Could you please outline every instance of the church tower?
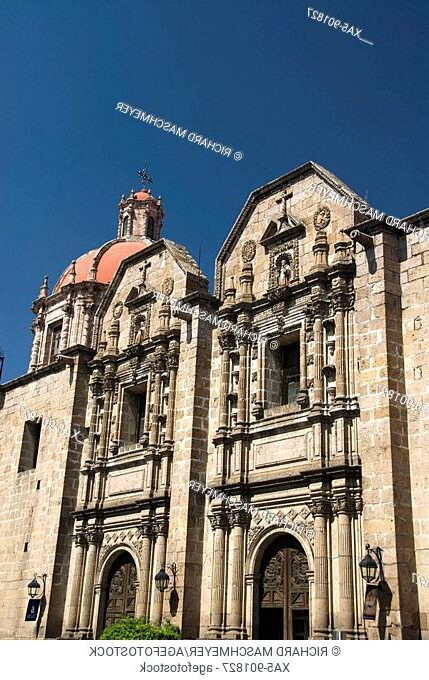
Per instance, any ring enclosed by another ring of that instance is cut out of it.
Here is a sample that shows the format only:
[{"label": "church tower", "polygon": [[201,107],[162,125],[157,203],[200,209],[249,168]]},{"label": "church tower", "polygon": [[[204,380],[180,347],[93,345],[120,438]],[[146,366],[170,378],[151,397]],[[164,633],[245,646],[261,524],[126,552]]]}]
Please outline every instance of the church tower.
[{"label": "church tower", "polygon": [[163,214],[163,210],[161,197],[155,199],[149,188],[142,187],[141,191],[135,192],[132,190],[126,199],[123,195],[119,204],[118,239],[137,240],[142,238],[146,238],[155,241],[159,240],[162,226]]}]

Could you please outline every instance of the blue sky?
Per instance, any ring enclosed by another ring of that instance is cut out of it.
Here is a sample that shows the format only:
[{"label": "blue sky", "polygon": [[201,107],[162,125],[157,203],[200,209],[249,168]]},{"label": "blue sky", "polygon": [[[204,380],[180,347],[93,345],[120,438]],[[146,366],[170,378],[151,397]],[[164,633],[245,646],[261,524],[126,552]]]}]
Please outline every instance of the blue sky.
[{"label": "blue sky", "polygon": [[[116,236],[117,203],[121,195],[140,185],[136,173],[146,159],[155,183],[154,192],[163,196],[166,216],[164,235],[186,245],[196,259],[201,244],[201,265],[208,277],[213,279],[214,258],[249,193],[255,188],[311,159],[331,170],[378,209],[399,218],[428,206],[428,67],[427,44],[429,4],[426,0],[342,3],[325,1],[314,8],[362,30],[361,36],[374,42],[374,47],[307,17],[307,2],[280,0],[139,0],[2,0],[0,7],[0,149],[1,232],[0,345],[6,355],[3,382],[26,372],[31,344],[31,301],[36,297],[44,273],[49,274],[51,287],[71,259]],[[239,163],[114,111],[117,101],[124,101],[245,153]]]}]

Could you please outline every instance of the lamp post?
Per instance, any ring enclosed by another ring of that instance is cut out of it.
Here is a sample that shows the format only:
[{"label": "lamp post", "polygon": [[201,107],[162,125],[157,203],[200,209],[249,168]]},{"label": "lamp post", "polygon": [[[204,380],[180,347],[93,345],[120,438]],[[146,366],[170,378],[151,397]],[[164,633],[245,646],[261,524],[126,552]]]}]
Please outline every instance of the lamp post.
[{"label": "lamp post", "polygon": [[[37,639],[41,619],[43,615],[45,600],[45,594],[47,573],[46,573],[41,576],[34,574],[32,579],[27,586],[29,599],[25,617],[25,621],[29,621],[36,622],[35,636]],[[42,587],[38,580],[38,579],[42,579]],[[42,592],[39,594],[41,588],[42,588]],[[40,612],[40,618],[39,615],[39,610]]]},{"label": "lamp post", "polygon": [[[155,583],[157,588],[160,592],[164,592],[168,587],[170,579],[168,574],[163,567],[161,568],[155,577]],[[173,584],[172,589],[175,590],[176,586],[177,563],[173,562],[169,568],[171,570],[173,577]]]},{"label": "lamp post", "polygon": [[[29,598],[34,599],[43,599],[45,592],[47,574],[43,574],[41,577],[36,574],[35,573],[31,582],[27,585]],[[37,580],[37,578],[41,578],[43,583],[43,587],[42,594],[38,595],[40,588],[40,584]]]},{"label": "lamp post", "polygon": [[[362,577],[367,583],[372,583],[376,580],[381,584],[384,580],[384,575],[382,561],[382,551],[381,547],[371,548],[370,544],[366,544],[367,553],[360,562],[359,565]],[[374,555],[375,559],[371,556]]]},{"label": "lamp post", "polygon": [[0,347],[0,381],[1,379],[2,373],[4,361],[4,353]]}]

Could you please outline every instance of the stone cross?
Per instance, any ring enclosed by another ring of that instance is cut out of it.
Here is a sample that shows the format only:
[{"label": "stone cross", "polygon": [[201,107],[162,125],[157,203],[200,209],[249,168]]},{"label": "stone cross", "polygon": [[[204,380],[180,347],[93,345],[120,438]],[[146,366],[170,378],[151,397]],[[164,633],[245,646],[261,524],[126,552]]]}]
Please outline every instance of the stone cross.
[{"label": "stone cross", "polygon": [[287,201],[292,198],[294,192],[290,191],[288,193],[288,189],[286,188],[283,193],[282,198],[276,202],[282,206],[282,214],[280,218],[280,222],[283,223],[290,224],[288,212],[287,207]]},{"label": "stone cross", "polygon": [[150,266],[150,261],[149,263],[145,261],[143,265],[138,269],[141,273],[141,277],[140,288],[142,290],[146,290],[147,271]]}]

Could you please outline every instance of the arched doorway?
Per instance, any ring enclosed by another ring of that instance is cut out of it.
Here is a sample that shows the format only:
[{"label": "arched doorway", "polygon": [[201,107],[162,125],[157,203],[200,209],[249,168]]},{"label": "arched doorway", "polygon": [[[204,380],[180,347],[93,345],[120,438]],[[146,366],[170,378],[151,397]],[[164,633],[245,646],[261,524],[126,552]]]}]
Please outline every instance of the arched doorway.
[{"label": "arched doorway", "polygon": [[111,567],[107,581],[104,621],[104,627],[108,626],[124,616],[128,615],[134,617],[135,613],[136,597],[136,583],[137,575],[135,562],[129,553],[123,552],[116,558]]},{"label": "arched doorway", "polygon": [[266,549],[261,561],[259,587],[259,639],[285,639],[304,640],[309,638],[309,586],[307,574],[309,568],[307,558],[299,541],[289,534],[284,534],[272,542]]}]

